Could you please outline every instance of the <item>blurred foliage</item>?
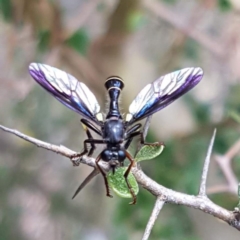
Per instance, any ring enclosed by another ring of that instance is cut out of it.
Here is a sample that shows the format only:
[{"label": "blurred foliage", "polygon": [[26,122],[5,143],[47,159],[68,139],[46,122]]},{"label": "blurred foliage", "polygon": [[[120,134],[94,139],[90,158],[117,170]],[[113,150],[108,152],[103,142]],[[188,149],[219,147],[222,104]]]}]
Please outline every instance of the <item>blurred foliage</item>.
[{"label": "blurred foliage", "polygon": [[165,2],[169,4],[172,4],[177,2],[177,0],[162,0]]},{"label": "blurred foliage", "polygon": [[218,0],[218,3],[220,10],[225,11],[227,11],[231,10],[232,6],[230,1],[228,0]]},{"label": "blurred foliage", "polygon": [[3,15],[4,19],[4,20],[9,21],[11,20],[12,16],[12,10],[11,12],[12,8],[11,1],[9,0],[0,0],[0,9]]},{"label": "blurred foliage", "polygon": [[195,61],[199,59],[199,45],[196,43],[197,42],[191,39],[187,39],[184,44],[183,48],[183,52],[186,57],[190,59],[195,60]]},{"label": "blurred foliage", "polygon": [[38,36],[39,41],[38,43],[38,47],[39,51],[44,52],[42,51],[47,51],[49,47],[50,35],[50,31],[48,30],[41,30],[43,31],[39,31]]},{"label": "blurred foliage", "polygon": [[141,29],[146,22],[146,20],[144,16],[141,11],[136,11],[129,15],[128,24],[128,29],[131,31],[135,31],[139,29]]},{"label": "blurred foliage", "polygon": [[87,50],[89,45],[89,40],[90,40],[86,30],[82,29],[81,29],[77,31],[70,37],[70,38],[66,40],[67,45],[71,46],[74,49],[78,52],[84,55],[86,55]]}]

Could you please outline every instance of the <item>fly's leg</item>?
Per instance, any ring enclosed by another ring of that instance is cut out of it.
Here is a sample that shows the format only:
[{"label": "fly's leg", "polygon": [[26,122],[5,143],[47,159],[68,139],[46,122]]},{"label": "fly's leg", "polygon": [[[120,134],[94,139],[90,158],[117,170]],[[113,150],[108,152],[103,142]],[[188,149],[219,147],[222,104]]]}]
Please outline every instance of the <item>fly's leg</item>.
[{"label": "fly's leg", "polygon": [[101,153],[96,159],[96,165],[103,177],[106,189],[106,196],[113,198],[112,197],[111,193],[110,195],[110,190],[108,182],[106,175],[106,174],[102,169],[99,164],[99,162],[101,159]]},{"label": "fly's leg", "polygon": [[129,135],[125,138],[125,142],[126,141],[124,146],[126,150],[128,148],[132,141],[134,137],[139,136],[140,136],[140,143],[143,145],[155,146],[156,145],[158,146],[163,145],[164,147],[164,143],[160,142],[150,143],[145,142],[143,134],[141,131],[138,131],[134,132]]},{"label": "fly's leg", "polygon": [[[101,131],[94,125],[91,122],[86,119],[81,119],[82,124],[83,128],[86,132],[88,139],[86,140],[84,142],[84,150],[80,153],[73,154],[71,157],[71,160],[74,166],[79,166],[80,162],[82,156],[88,153],[88,156],[91,156],[96,148],[95,144],[102,144],[102,139],[100,143],[98,140],[93,139],[92,135],[89,129],[90,129],[99,135],[102,136]],[[91,144],[89,145],[91,146],[89,151],[88,152],[87,143]],[[95,141],[91,141],[92,140],[94,140]],[[90,141],[87,141],[88,140],[90,140]]]},{"label": "fly's leg", "polygon": [[135,162],[131,155],[126,151],[125,152],[126,156],[130,162],[130,164],[127,169],[125,173],[124,172],[124,177],[128,188],[130,192],[130,193],[132,196],[133,201],[130,203],[128,203],[132,205],[136,204],[137,198],[133,190],[131,185],[130,184],[128,180],[128,176]]},{"label": "fly's leg", "polygon": [[95,145],[93,144],[106,144],[106,141],[102,139],[86,139],[84,142],[84,150],[80,153],[73,154],[70,158],[71,158],[71,162],[72,161],[74,166],[79,166],[80,162],[82,156],[88,153],[88,151],[87,144],[91,144],[92,147],[91,148],[89,152],[90,153],[94,151]]},{"label": "fly's leg", "polygon": [[[93,153],[96,148],[95,144],[93,143],[89,144],[91,145],[91,147],[88,153],[88,156],[92,156]],[[92,135],[88,128],[86,126],[86,133],[88,137],[88,139],[93,139]]]}]

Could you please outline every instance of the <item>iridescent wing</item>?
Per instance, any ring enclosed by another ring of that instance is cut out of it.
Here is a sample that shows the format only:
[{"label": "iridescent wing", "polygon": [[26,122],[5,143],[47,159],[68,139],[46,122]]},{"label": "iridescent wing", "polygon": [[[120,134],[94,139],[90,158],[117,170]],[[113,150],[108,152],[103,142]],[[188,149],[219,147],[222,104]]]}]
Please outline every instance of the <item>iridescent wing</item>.
[{"label": "iridescent wing", "polygon": [[63,104],[72,110],[78,113],[84,117],[95,122],[95,123],[100,124],[95,115],[100,111],[100,107],[94,95],[84,83],[80,82],[75,78],[69,74],[56,68],[43,64],[35,63],[31,63],[29,67],[29,71],[32,77],[46,90],[58,100]]},{"label": "iridescent wing", "polygon": [[130,118],[126,120],[129,125],[144,118],[145,118],[162,109],[168,105],[187,92],[200,82],[203,76],[203,72],[201,68],[184,68],[186,69],[179,70],[161,77],[153,82],[144,87],[136,97],[131,104],[129,108]]}]

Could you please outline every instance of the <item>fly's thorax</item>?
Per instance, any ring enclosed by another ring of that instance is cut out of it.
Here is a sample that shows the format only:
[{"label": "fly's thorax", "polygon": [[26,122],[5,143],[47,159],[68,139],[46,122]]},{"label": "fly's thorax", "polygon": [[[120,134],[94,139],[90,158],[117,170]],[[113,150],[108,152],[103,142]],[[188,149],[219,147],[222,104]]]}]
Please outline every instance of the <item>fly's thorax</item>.
[{"label": "fly's thorax", "polygon": [[104,138],[107,142],[107,145],[114,145],[122,143],[124,139],[125,131],[125,127],[123,122],[122,119],[112,118],[108,119],[107,118],[102,129],[103,135],[103,140]]}]

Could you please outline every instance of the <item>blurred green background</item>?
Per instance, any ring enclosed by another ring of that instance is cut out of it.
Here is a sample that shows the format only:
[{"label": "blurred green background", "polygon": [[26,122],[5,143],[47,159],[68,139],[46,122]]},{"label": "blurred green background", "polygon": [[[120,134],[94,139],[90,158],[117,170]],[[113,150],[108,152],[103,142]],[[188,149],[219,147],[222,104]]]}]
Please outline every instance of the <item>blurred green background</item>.
[{"label": "blurred green background", "polygon": [[[146,84],[169,72],[186,67],[198,66],[204,69],[205,74],[201,83],[192,91],[153,117],[147,141],[163,141],[166,146],[159,158],[141,163],[144,172],[159,183],[172,189],[190,194],[197,194],[201,172],[208,145],[214,128],[218,129],[214,150],[218,154],[224,154],[239,138],[240,87],[239,83],[240,75],[240,2],[236,0],[153,0],[147,1],[125,0],[119,1],[105,0],[101,1],[93,0],[0,0],[0,123],[8,127],[17,129],[29,135],[54,144],[61,144],[77,151],[81,151],[85,134],[80,124],[80,116],[64,107],[35,83],[28,74],[28,65],[32,62],[40,62],[54,66],[70,73],[86,84],[96,95],[104,112],[106,107],[106,94],[103,81],[110,75],[119,75],[125,80],[125,86],[121,101],[121,109],[124,114],[134,97]],[[141,238],[155,201],[154,197],[140,187],[137,206],[128,206],[129,199],[122,199],[115,195],[113,199],[105,198],[105,190],[102,177],[98,175],[73,201],[71,198],[78,185],[89,173],[92,169],[83,165],[75,169],[68,159],[51,152],[36,147],[7,133],[0,132],[0,240],[13,239],[80,240],[137,240]],[[200,211],[181,206],[165,205],[149,239],[192,240],[239,239],[239,233],[228,225]],[[238,198],[235,192],[230,190],[226,192],[217,191],[209,196],[214,202],[230,210],[236,206]],[[207,186],[216,189],[227,181],[213,157],[211,164]],[[233,158],[233,170],[237,177],[240,173],[240,156]]]}]

